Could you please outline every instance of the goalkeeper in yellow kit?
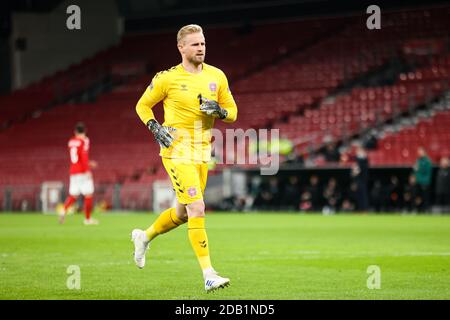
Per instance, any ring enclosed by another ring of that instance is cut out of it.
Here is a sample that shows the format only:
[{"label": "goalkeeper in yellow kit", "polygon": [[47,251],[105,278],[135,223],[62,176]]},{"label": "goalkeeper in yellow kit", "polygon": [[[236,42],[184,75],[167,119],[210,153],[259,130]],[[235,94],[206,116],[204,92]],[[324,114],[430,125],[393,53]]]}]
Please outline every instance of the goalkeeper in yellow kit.
[{"label": "goalkeeper in yellow kit", "polygon": [[[167,232],[187,222],[189,239],[203,272],[205,288],[207,292],[228,286],[230,279],[219,276],[211,265],[208,240],[205,228],[205,205],[203,199],[208,170],[207,164],[211,156],[211,129],[216,118],[226,122],[234,122],[237,117],[237,107],[229,89],[226,75],[219,69],[204,63],[206,48],[202,28],[197,25],[187,25],[180,29],[177,35],[177,46],[182,58],[181,63],[165,71],[157,73],[137,104],[136,110],[140,118],[153,134],[156,140],[161,146],[160,154],[164,166],[170,178],[177,197],[177,207],[165,210],[147,230],[134,229],[131,234],[134,245],[134,259],[137,266],[142,269],[145,264],[145,253],[152,240],[159,235]],[[151,109],[162,100],[164,107],[164,123],[159,125]]]}]

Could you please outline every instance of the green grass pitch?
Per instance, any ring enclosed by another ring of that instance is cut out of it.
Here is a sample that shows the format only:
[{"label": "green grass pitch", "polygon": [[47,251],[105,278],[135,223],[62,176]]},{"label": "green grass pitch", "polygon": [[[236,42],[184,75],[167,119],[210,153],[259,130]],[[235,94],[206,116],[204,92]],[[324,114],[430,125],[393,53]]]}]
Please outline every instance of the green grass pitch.
[{"label": "green grass pitch", "polygon": [[[126,214],[108,213],[96,215],[102,223],[98,226],[83,226],[81,215],[69,216],[65,225],[58,225],[56,217],[38,214],[0,214],[0,299],[157,299],[164,300],[187,299],[290,299],[450,299],[450,216],[354,215],[337,215],[331,216],[272,213],[248,214],[226,214],[212,213],[207,215],[207,227],[213,264],[221,274],[231,279],[231,287],[209,294],[204,293],[202,275],[188,240],[186,225],[159,237],[152,243],[147,255],[147,265],[142,271],[133,264],[130,231],[135,227],[146,228],[157,216],[152,214]],[[67,289],[67,269],[72,264],[80,267],[81,290]],[[367,267],[374,264],[380,268],[381,289],[367,289]]]}]

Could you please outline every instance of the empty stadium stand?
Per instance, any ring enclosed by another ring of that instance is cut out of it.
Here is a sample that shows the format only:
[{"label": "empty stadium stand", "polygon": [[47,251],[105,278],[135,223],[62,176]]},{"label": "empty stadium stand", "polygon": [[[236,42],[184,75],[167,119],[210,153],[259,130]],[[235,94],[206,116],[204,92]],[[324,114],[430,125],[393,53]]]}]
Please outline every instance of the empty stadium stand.
[{"label": "empty stadium stand", "polygon": [[390,126],[383,131],[378,143],[379,147],[375,150],[369,152],[369,156],[370,162],[374,165],[407,165],[411,166],[415,163],[417,156],[416,152],[419,146],[425,147],[429,156],[434,163],[439,163],[440,158],[445,157],[450,157],[450,97],[448,94],[445,98],[435,104],[433,110],[422,111],[405,123],[399,123],[397,131]]}]

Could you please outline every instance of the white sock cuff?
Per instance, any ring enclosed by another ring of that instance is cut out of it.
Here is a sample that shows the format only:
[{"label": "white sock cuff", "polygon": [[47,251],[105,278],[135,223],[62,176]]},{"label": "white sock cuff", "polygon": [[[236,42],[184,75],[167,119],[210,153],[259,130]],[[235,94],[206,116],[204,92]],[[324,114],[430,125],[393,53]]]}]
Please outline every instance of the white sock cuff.
[{"label": "white sock cuff", "polygon": [[216,274],[215,270],[212,268],[208,268],[203,270],[203,275],[205,276],[211,274]]}]

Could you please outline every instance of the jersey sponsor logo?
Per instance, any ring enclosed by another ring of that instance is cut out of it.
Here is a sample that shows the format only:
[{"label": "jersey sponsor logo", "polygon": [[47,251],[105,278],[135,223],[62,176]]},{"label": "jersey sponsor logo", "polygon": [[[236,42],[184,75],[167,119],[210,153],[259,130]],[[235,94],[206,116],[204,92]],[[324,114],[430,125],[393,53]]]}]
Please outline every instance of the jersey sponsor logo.
[{"label": "jersey sponsor logo", "polygon": [[209,82],[209,87],[210,91],[215,92],[216,92],[217,88],[217,84],[215,82],[211,82],[210,84]]},{"label": "jersey sponsor logo", "polygon": [[195,187],[190,187],[188,190],[188,194],[191,198],[192,197],[196,196],[197,192],[197,191]]},{"label": "jersey sponsor logo", "polygon": [[180,90],[183,91],[188,91],[187,85],[185,84],[181,84],[181,86]]}]

